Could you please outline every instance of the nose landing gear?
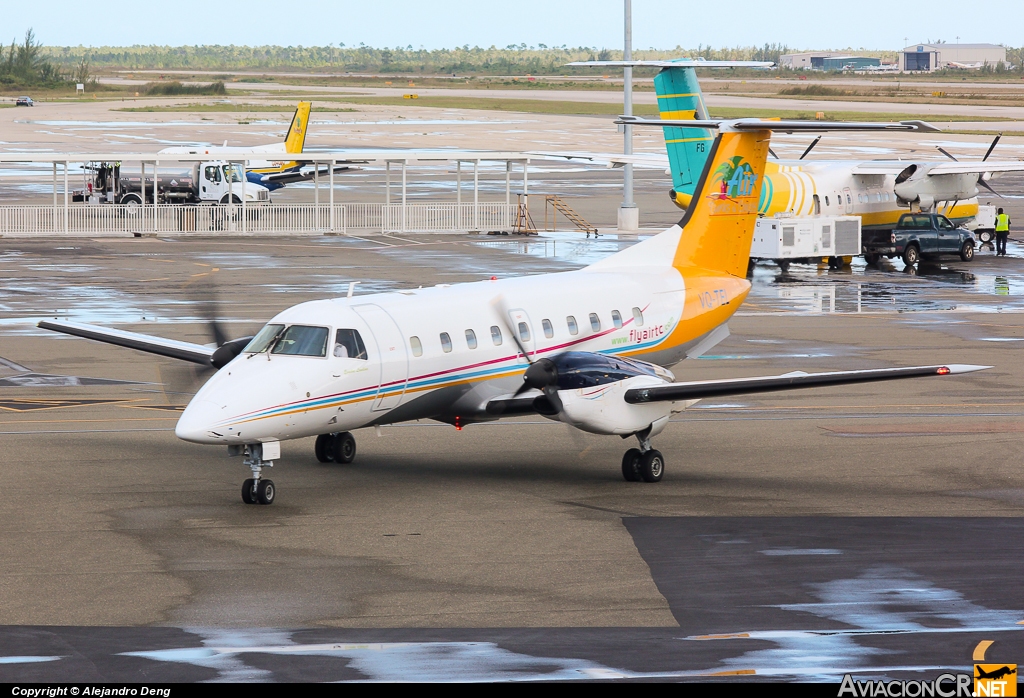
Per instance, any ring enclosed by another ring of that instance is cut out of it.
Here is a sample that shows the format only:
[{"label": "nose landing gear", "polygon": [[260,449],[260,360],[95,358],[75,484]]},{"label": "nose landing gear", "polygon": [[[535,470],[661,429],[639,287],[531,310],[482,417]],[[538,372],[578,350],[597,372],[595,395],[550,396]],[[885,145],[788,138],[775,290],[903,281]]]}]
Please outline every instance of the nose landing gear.
[{"label": "nose landing gear", "polygon": [[641,447],[629,449],[624,455],[622,462],[622,472],[625,480],[631,482],[638,482],[642,481],[652,483],[660,481],[664,473],[664,459],[662,453],[651,446],[650,441],[650,429],[635,434]]},{"label": "nose landing gear", "polygon": [[263,466],[273,467],[273,460],[280,457],[280,442],[269,442],[262,444],[248,444],[244,446],[244,464],[251,469],[253,477],[245,480],[242,487],[242,499],[244,503],[269,505],[274,502],[276,495],[276,488],[272,480],[261,478]]}]

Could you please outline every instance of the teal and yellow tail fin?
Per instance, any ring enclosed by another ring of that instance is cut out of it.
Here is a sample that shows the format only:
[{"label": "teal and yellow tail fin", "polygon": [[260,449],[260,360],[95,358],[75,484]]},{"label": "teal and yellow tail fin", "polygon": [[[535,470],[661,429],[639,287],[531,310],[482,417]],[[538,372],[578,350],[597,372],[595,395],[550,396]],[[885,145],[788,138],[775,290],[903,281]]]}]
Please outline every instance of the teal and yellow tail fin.
[{"label": "teal and yellow tail fin", "polygon": [[311,102],[299,102],[293,116],[285,141],[285,148],[287,153],[299,153],[303,152],[304,143],[307,131],[311,106]]},{"label": "teal and yellow tail fin", "polygon": [[693,191],[692,200],[680,225],[682,230],[672,265],[681,270],[697,268],[708,271],[719,272],[742,278],[746,276],[747,268],[767,159],[770,136],[769,129],[736,131],[724,126],[719,135],[708,147],[707,162]]},{"label": "teal and yellow tail fin", "polygon": [[[710,130],[701,128],[665,127],[664,134],[673,182],[673,200],[682,208],[688,207],[698,178],[703,168],[714,138]],[[692,67],[665,67],[654,79],[655,87],[661,118],[674,120],[707,119],[708,116],[695,71]]]}]

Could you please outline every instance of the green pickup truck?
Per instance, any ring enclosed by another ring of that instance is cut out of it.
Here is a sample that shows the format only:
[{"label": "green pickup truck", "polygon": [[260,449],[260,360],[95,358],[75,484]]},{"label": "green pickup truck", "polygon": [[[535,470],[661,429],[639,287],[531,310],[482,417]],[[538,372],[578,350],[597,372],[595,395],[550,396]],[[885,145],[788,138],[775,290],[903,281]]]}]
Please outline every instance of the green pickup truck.
[{"label": "green pickup truck", "polygon": [[965,228],[956,226],[943,215],[922,213],[909,213],[901,216],[896,227],[889,233],[882,231],[862,242],[865,259],[870,264],[876,263],[882,256],[890,258],[900,256],[906,265],[911,266],[924,259],[941,255],[958,255],[965,262],[973,259],[975,248],[975,239],[972,233]]}]

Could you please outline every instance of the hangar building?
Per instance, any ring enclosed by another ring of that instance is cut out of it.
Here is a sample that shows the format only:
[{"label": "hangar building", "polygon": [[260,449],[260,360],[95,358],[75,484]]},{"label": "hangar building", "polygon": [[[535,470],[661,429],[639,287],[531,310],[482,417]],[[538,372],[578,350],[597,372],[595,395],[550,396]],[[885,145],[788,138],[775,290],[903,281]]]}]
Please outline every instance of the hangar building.
[{"label": "hangar building", "polygon": [[1003,46],[992,44],[941,44],[917,44],[906,47],[900,54],[900,70],[904,72],[919,71],[930,72],[948,67],[959,68],[977,69],[987,64],[995,66],[1000,63],[1006,64],[1006,50]]}]

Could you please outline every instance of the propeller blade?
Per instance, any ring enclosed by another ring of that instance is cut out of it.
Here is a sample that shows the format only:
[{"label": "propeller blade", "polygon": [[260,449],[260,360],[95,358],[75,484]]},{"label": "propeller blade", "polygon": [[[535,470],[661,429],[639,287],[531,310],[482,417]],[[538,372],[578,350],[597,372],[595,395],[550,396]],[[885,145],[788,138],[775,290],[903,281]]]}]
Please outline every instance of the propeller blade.
[{"label": "propeller blade", "polygon": [[505,326],[520,352],[532,366],[534,362],[520,338],[516,329],[512,323],[508,308],[505,303],[503,295],[500,294],[491,302],[500,316]]},{"label": "propeller blade", "polygon": [[228,337],[219,319],[219,305],[216,290],[211,280],[206,279],[195,283],[189,288],[189,294],[199,316],[206,320],[208,330],[217,347],[221,347],[228,341]]},{"label": "propeller blade", "polygon": [[955,157],[943,148],[938,146],[937,145],[937,150],[952,160],[956,162],[958,162],[957,158]]},{"label": "propeller blade", "polygon": [[986,161],[989,157],[998,143],[1002,136],[1002,132],[995,137],[982,160],[982,161]]},{"label": "propeller blade", "polygon": [[1006,198],[995,190],[980,176],[977,183],[982,186],[996,196],[1000,198]]},{"label": "propeller blade", "polygon": [[814,139],[798,159],[802,160],[810,153],[820,140],[823,137],[819,135],[819,136]]},{"label": "propeller blade", "polygon": [[559,414],[563,412],[563,405],[558,394],[558,389],[554,386],[550,386],[544,389],[544,394],[548,401],[557,413]]},{"label": "propeller blade", "polygon": [[777,160],[779,159],[776,153],[769,147],[768,150],[769,150],[769,154],[775,159]]}]

